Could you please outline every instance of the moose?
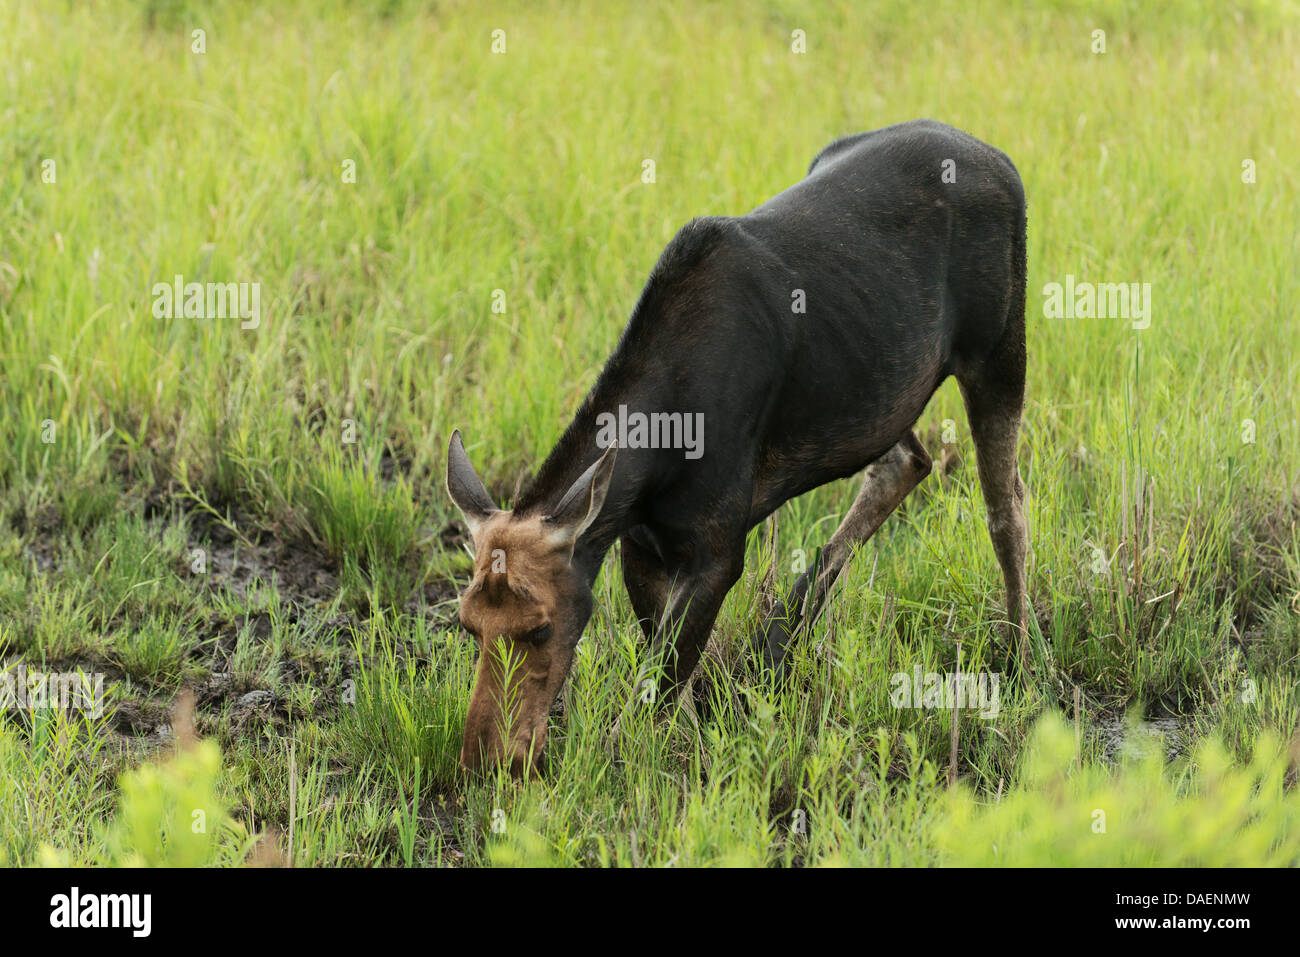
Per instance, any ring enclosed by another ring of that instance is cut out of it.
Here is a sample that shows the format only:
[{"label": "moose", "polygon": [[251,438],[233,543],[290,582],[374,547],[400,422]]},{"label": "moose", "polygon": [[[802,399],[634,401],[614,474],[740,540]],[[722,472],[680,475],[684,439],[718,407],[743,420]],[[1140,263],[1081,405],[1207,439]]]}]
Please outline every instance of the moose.
[{"label": "moose", "polygon": [[[838,139],[815,156],[805,178],[743,216],[697,217],[680,230],[658,259],[615,349],[570,424],[511,510],[498,509],[468,459],[459,430],[450,437],[445,483],[473,539],[476,567],[460,602],[460,625],[479,642],[479,657],[460,756],[467,770],[504,765],[517,777],[542,769],[548,717],[593,609],[592,588],[606,553],[619,541],[624,586],[650,649],[663,662],[656,699],[672,702],[695,669],[725,596],[743,573],[746,533],[792,497],[866,469],[861,489],[829,542],[753,637],[758,652],[773,671],[782,674],[793,639],[814,620],[849,557],[932,470],[931,459],[913,429],[934,391],[955,375],[966,407],[990,536],[1006,589],[1008,653],[1026,654],[1026,533],[1017,452],[1025,379],[1026,214],[1023,185],[1014,165],[1004,153],[946,124],[919,119]],[[671,442],[617,441],[602,424],[621,410],[660,415],[661,434],[675,415],[704,426],[699,455],[687,456]]]}]

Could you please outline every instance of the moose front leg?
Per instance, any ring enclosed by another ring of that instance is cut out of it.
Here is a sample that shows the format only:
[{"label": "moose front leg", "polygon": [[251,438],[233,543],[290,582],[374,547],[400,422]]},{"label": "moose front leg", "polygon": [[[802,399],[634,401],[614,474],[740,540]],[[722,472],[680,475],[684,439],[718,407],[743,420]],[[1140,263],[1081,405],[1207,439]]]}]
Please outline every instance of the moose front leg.
[{"label": "moose front leg", "polygon": [[653,640],[656,625],[663,617],[669,597],[671,580],[662,560],[654,550],[641,542],[633,534],[625,534],[621,539],[621,565],[625,587],[643,633],[648,640]]},{"label": "moose front leg", "polygon": [[711,561],[705,569],[686,577],[678,577],[669,588],[668,602],[651,635],[647,662],[663,659],[663,673],[656,685],[648,675],[649,668],[644,666],[635,683],[631,695],[611,729],[611,739],[616,754],[624,716],[635,707],[648,705],[659,708],[672,704],[695,670],[716,618],[727,593],[743,572],[743,551],[726,561]]},{"label": "moose front leg", "polygon": [[931,459],[914,432],[910,432],[867,468],[862,487],[846,516],[813,565],[796,582],[791,594],[775,607],[754,639],[767,664],[779,678],[783,674],[789,648],[797,631],[810,629],[820,615],[829,592],[850,558],[853,548],[869,539],[903,500],[931,471]]},{"label": "moose front leg", "polygon": [[[742,574],[744,554],[740,546],[721,557],[708,550],[691,570],[670,574],[643,552],[638,552],[633,544],[633,578],[627,581],[634,605],[642,604],[646,607],[635,609],[645,628],[644,616],[652,610],[657,613],[649,634],[649,646],[646,662],[634,684],[632,695],[622,713],[639,702],[664,706],[672,702],[694,672],[726,594]],[[651,663],[662,661],[663,671],[657,684],[648,684]],[[624,563],[630,554],[624,538]],[[615,733],[622,720],[622,714],[615,726]]]},{"label": "moose front leg", "polygon": [[743,550],[732,558],[712,563],[704,570],[677,584],[672,590],[668,606],[651,642],[651,656],[664,655],[663,672],[658,685],[656,701],[665,706],[672,702],[694,672],[727,593],[743,573]]}]

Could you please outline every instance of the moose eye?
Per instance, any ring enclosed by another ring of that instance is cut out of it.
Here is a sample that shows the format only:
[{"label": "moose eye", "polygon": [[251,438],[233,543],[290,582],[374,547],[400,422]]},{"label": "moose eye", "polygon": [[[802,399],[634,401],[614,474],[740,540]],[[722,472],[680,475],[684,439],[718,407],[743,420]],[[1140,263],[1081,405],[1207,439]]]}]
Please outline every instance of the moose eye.
[{"label": "moose eye", "polygon": [[552,630],[552,624],[548,623],[521,635],[519,640],[534,644],[540,644],[551,638]]}]

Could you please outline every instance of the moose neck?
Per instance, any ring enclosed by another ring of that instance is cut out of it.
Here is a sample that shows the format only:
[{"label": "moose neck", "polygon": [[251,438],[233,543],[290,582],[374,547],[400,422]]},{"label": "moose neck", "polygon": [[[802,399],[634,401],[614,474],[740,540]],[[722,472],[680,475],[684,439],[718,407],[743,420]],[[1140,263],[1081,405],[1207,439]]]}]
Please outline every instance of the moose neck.
[{"label": "moose neck", "polygon": [[[662,387],[641,363],[628,361],[622,348],[616,350],[575,416],[516,505],[516,514],[545,513],[556,505],[575,481],[607,450],[597,443],[599,428],[597,418],[603,413],[617,413],[621,404],[630,408],[663,408]],[[606,498],[599,514],[575,545],[574,563],[589,584],[594,582],[606,553],[623,533],[638,522],[638,507],[656,479],[652,458],[633,449],[620,449]]]}]

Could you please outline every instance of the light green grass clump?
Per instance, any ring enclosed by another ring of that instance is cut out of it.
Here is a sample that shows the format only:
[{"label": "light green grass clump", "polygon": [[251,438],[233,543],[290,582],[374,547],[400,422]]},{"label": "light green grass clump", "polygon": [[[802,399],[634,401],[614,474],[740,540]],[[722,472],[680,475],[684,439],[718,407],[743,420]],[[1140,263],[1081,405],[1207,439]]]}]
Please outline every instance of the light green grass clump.
[{"label": "light green grass clump", "polygon": [[21,725],[0,719],[0,866],[15,866],[34,863],[42,844],[55,844],[77,858],[93,853],[95,829],[112,803],[111,774],[100,761],[103,744],[98,733],[99,723],[73,712],[38,711],[25,715],[20,711]]},{"label": "light green grass clump", "polygon": [[1164,867],[1300,866],[1300,793],[1286,776],[1297,760],[1272,734],[1257,739],[1253,759],[1235,767],[1222,743],[1210,738],[1200,743],[1188,770],[1171,774],[1165,767],[1161,748],[1116,770],[1094,765],[1077,766],[1072,729],[1055,714],[1041,718],[1027,746],[1024,772],[1018,787],[994,803],[963,788],[956,792],[934,834],[945,863],[959,866]]},{"label": "light green grass clump", "polygon": [[102,863],[108,866],[197,867],[217,863],[223,851],[220,837],[231,822],[217,790],[221,768],[221,749],[214,741],[200,741],[159,763],[148,762],[125,775],[119,783],[121,797],[114,815],[103,836]]},{"label": "light green grass clump", "polygon": [[106,806],[113,797],[106,782],[85,778],[85,756],[77,751],[92,746],[85,724],[58,714],[35,717],[29,742],[0,723],[0,810],[6,817],[0,829],[0,863],[19,864],[38,862],[46,866],[191,867],[237,864],[253,844],[244,840],[245,832],[230,816],[221,792],[222,750],[215,741],[195,739],[183,731],[178,745],[125,771],[116,783],[114,807]]}]

